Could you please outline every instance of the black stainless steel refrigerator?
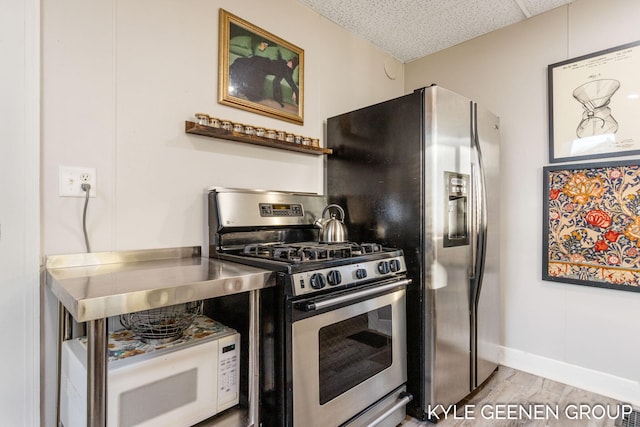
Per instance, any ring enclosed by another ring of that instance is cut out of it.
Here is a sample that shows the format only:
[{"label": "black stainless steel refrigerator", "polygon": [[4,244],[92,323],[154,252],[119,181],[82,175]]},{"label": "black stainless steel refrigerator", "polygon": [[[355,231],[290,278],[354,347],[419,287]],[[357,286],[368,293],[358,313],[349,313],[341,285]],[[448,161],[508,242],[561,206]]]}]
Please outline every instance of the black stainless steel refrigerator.
[{"label": "black stainless steel refrigerator", "polygon": [[331,201],[344,207],[349,240],[380,242],[390,247],[402,247],[413,284],[408,288],[407,303],[408,391],[415,395],[408,412],[416,418],[436,421],[443,407],[458,403],[470,394],[497,369],[499,357],[500,323],[499,282],[499,118],[467,98],[437,86],[430,86],[404,96],[327,119],[327,146],[334,151],[327,159],[327,193]]}]

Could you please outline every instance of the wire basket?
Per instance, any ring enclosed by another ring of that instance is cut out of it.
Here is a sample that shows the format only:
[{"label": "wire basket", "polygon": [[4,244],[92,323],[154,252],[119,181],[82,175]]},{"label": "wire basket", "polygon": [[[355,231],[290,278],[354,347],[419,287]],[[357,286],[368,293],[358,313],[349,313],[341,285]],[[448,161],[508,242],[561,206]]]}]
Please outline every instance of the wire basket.
[{"label": "wire basket", "polygon": [[192,302],[125,314],[120,316],[120,322],[122,326],[131,331],[145,342],[153,344],[158,344],[170,342],[178,339],[182,337],[184,332],[194,321],[198,315],[202,313],[203,300]]}]

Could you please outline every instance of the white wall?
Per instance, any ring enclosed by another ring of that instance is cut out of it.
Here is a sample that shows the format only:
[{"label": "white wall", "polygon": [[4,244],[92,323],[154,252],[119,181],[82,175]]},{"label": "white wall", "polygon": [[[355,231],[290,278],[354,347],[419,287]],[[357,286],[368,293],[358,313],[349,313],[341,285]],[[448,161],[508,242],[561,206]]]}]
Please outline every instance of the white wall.
[{"label": "white wall", "polygon": [[0,355],[0,426],[33,426],[38,424],[39,386],[39,331],[38,326],[39,304],[39,186],[39,145],[38,130],[39,122],[38,97],[39,1],[8,0],[0,3],[0,57],[2,61],[0,68],[0,148],[0,322],[3,326],[3,343]]},{"label": "white wall", "polygon": [[[114,0],[43,0],[42,5],[43,52],[42,143],[42,219],[43,253],[47,255],[85,251],[81,222],[84,199],[58,198],[58,169],[60,165],[97,168],[97,197],[89,201],[87,226],[92,251],[102,251],[207,245],[204,189],[209,185],[323,192],[323,157],[184,134],[184,120],[194,120],[193,114],[202,111],[221,118],[320,138],[324,146],[323,121],[327,117],[402,94],[404,85],[401,71],[395,81],[385,76],[385,61],[402,70],[402,63],[343,30],[294,0],[205,1],[143,0],[133,2]],[[218,104],[218,12],[220,7],[304,49],[305,55],[304,126],[300,126]],[[54,359],[55,302],[47,293],[44,305],[46,425],[52,425],[53,397],[55,392]]]},{"label": "white wall", "polygon": [[[246,1],[135,1],[102,0],[89,3],[78,0],[43,1],[43,239],[45,254],[85,251],[80,225],[83,200],[57,197],[58,165],[97,167],[97,198],[90,201],[88,228],[93,251],[153,248],[203,244],[203,190],[210,185],[322,192],[322,157],[184,134],[184,120],[193,120],[194,112],[205,112],[218,117],[323,138],[323,120],[330,115],[403,93],[402,73],[396,81],[386,78],[383,62],[391,57],[334,25],[294,0]],[[224,9],[305,49],[305,124],[301,126],[217,104],[218,54],[218,8]]]},{"label": "white wall", "polygon": [[573,3],[521,23],[412,62],[405,65],[405,92],[433,83],[461,93],[482,103],[501,117],[501,157],[502,187],[489,190],[502,192],[502,283],[504,364],[640,405],[640,366],[637,356],[640,352],[638,312],[640,293],[627,292],[541,281],[542,227],[542,167],[548,164],[547,65],[640,39],[640,2],[633,0],[578,0]]}]

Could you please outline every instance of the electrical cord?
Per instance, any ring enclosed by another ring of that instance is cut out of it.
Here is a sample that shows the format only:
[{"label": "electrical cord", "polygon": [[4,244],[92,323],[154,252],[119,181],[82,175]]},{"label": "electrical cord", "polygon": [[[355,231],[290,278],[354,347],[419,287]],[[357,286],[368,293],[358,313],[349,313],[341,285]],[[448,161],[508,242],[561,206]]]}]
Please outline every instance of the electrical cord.
[{"label": "electrical cord", "polygon": [[91,252],[88,237],[86,226],[86,216],[89,199],[91,186],[87,183],[82,183],[81,188],[85,193],[85,200],[83,214],[83,230],[86,248],[86,252]]}]

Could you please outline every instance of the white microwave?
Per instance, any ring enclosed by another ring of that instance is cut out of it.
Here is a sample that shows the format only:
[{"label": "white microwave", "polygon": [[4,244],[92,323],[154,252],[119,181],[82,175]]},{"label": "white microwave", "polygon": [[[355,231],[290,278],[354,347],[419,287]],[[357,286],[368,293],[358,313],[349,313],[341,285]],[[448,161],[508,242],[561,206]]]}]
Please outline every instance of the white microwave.
[{"label": "white microwave", "polygon": [[[191,426],[239,403],[239,392],[240,335],[234,330],[204,316],[199,316],[182,338],[172,343],[153,346],[137,339],[127,330],[109,333],[109,356],[107,380],[107,427],[139,426],[144,427],[172,427]],[[61,364],[60,418],[64,427],[86,427],[87,415],[86,405],[87,353],[86,337],[64,341],[62,345]]]}]

